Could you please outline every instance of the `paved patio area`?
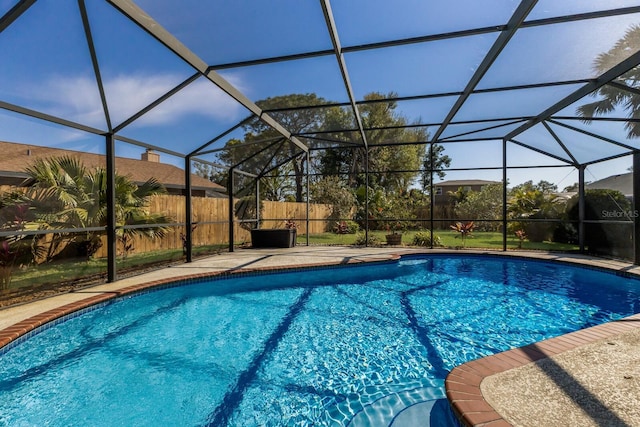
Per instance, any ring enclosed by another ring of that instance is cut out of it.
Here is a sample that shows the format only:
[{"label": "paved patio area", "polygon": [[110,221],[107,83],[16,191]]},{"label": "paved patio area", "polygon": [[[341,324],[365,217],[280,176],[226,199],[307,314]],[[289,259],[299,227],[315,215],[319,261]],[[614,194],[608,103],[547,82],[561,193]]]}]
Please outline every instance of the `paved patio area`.
[{"label": "paved patio area", "polygon": [[[640,426],[640,314],[621,322],[613,322],[467,363],[454,369],[447,379],[447,395],[459,417],[468,425],[505,426],[555,426],[560,425],[591,426]],[[231,272],[368,262],[397,258],[403,254],[420,253],[441,253],[453,251],[395,248],[311,247],[300,246],[286,249],[242,249],[147,273],[141,275],[0,310],[0,347],[40,325],[82,307],[111,298],[116,295],[179,278]],[[617,261],[594,259],[585,256],[523,252],[497,252],[509,256],[523,256],[597,266],[640,275],[640,267]],[[466,250],[465,253],[491,253],[495,252]]]}]

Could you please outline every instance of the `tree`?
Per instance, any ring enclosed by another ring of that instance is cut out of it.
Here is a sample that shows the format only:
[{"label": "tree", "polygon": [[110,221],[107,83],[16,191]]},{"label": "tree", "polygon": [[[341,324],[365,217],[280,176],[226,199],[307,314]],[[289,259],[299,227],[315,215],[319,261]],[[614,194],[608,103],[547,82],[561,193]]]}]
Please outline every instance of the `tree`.
[{"label": "tree", "polygon": [[[7,289],[10,285],[14,267],[32,264],[43,258],[45,251],[43,243],[43,235],[20,234],[21,231],[33,231],[44,228],[45,224],[37,221],[34,206],[38,204],[41,208],[52,201],[52,191],[39,191],[29,190],[25,193],[16,190],[0,194],[0,231],[18,233],[7,236],[0,237],[0,289]],[[42,209],[44,213],[48,209]]]},{"label": "tree", "polygon": [[[254,118],[244,126],[245,134],[243,140],[231,140],[225,145],[226,150],[218,154],[219,159],[225,164],[234,165],[242,162],[241,169],[261,176],[265,171],[282,163],[289,159],[296,159],[289,162],[294,172],[291,177],[295,200],[304,201],[304,179],[306,168],[306,156],[302,155],[303,150],[289,141],[285,141],[281,134],[258,118]],[[324,108],[306,108],[294,109],[298,106],[321,105],[328,102],[315,94],[292,94],[269,98],[256,102],[261,109],[269,111],[269,115],[294,135],[302,133],[308,133],[322,128],[325,122],[325,117],[330,109]],[[270,144],[274,144],[272,148],[265,149]]]},{"label": "tree", "polygon": [[458,187],[456,191],[448,191],[447,194],[453,205],[455,206],[465,201],[469,195],[473,191],[468,188],[466,190],[465,187],[461,186],[459,187]]},{"label": "tree", "polygon": [[[551,194],[555,192],[557,192],[557,185],[552,183],[545,180],[540,180],[535,186],[535,188],[539,190],[544,194]],[[530,185],[531,181],[529,181],[525,184]]]},{"label": "tree", "polygon": [[[600,95],[601,99],[578,107],[577,113],[584,118],[583,122],[590,123],[589,118],[599,115],[610,113],[617,107],[625,108],[628,117],[635,120],[640,119],[640,95],[638,91],[640,87],[640,66],[632,69],[613,80],[630,88],[630,90],[626,90],[610,85],[605,85],[596,90],[594,95]],[[599,55],[595,61],[593,67],[597,73],[601,74],[607,71],[629,56],[629,54],[640,50],[640,25],[634,24],[629,27],[624,36],[608,51]],[[628,121],[624,124],[629,138],[640,137],[640,121]]]},{"label": "tree", "polygon": [[511,189],[509,193],[509,203],[508,210],[512,218],[528,218],[537,213],[543,211],[551,213],[554,204],[557,200],[557,196],[555,193],[557,186],[546,181],[542,180],[537,184],[533,184],[533,181],[530,180],[522,184],[516,186]]},{"label": "tree", "polygon": [[402,221],[401,229],[418,229],[423,227],[424,223],[418,220],[429,218],[429,209],[424,209],[430,206],[430,197],[417,188],[412,188],[407,191],[402,191],[394,198],[392,207],[395,218]]},{"label": "tree", "polygon": [[433,167],[433,172],[439,179],[443,179],[446,174],[443,169],[444,169],[450,166],[452,160],[449,156],[444,154],[444,146],[437,144],[430,144],[423,162],[422,183],[423,191],[430,192],[432,180],[432,165]]},{"label": "tree", "polygon": [[[481,191],[471,191],[466,193],[465,199],[455,205],[455,211],[457,218],[475,221],[475,226],[478,231],[498,231],[502,224],[498,222],[493,222],[502,219],[502,212],[503,192],[502,183],[484,185]],[[481,221],[483,220],[493,220],[491,221]]]},{"label": "tree", "polygon": [[323,152],[319,159],[318,171],[324,175],[346,175],[350,188],[357,188],[365,185],[363,173],[367,170],[372,172],[369,176],[369,185],[373,188],[383,188],[392,194],[407,191],[416,179],[424,158],[427,133],[423,128],[410,129],[405,127],[408,123],[406,118],[396,112],[397,102],[387,100],[396,96],[394,93],[384,94],[374,92],[364,96],[365,103],[359,106],[363,126],[366,130],[369,152],[354,135],[358,135],[351,113],[346,110],[333,111],[327,116],[329,128],[344,129],[351,129],[351,131],[340,131],[329,134],[326,138],[343,143],[341,147],[333,147]]},{"label": "tree", "polygon": [[[33,182],[32,188],[37,191],[45,191],[51,193],[53,202],[48,203],[49,209],[36,211],[36,222],[54,224],[54,228],[82,228],[103,227],[107,226],[107,180],[105,168],[88,169],[76,158],[68,156],[37,160],[25,170]],[[137,185],[128,178],[116,173],[115,182],[116,206],[115,204],[116,226],[152,224],[163,224],[172,222],[171,218],[158,214],[150,214],[146,209],[149,197],[158,194],[165,194],[167,190],[153,177],[141,185]],[[101,245],[100,237],[105,231],[86,231],[73,234],[72,240],[79,255],[91,257]],[[132,237],[137,235],[149,238],[159,238],[165,236],[166,228],[149,226],[118,230],[119,239],[125,246]],[[35,198],[28,201],[31,207],[35,206]],[[49,249],[49,257],[53,256],[56,251]]]},{"label": "tree", "polygon": [[192,163],[193,167],[193,173],[198,176],[202,177],[210,181],[218,184],[224,187],[228,186],[227,185],[227,180],[228,174],[226,170],[221,168],[217,168],[211,165],[194,160]]},{"label": "tree", "polygon": [[[304,194],[303,178],[306,171],[323,176],[343,176],[350,190],[364,194],[364,188],[368,185],[374,195],[380,188],[390,204],[394,198],[407,193],[420,177],[420,170],[425,164],[425,156],[427,133],[423,127],[407,128],[408,120],[396,111],[395,94],[372,93],[365,96],[359,110],[366,133],[368,148],[364,145],[350,109],[337,106],[321,107],[328,102],[314,94],[296,94],[266,99],[257,103],[293,134],[315,135],[317,154],[308,166],[300,148],[282,138],[277,132],[258,119],[252,120],[245,125],[246,134],[242,140],[230,140],[218,155],[218,159],[225,164],[239,164],[242,170],[268,179],[279,176],[274,186],[267,182],[261,190],[261,195],[287,199],[286,190],[294,188],[295,200],[302,201]],[[436,144],[430,146],[435,166],[441,169],[449,165],[451,160],[443,154],[444,147]],[[287,168],[292,168],[291,173],[282,173]],[[370,171],[366,182],[365,171]],[[361,212],[363,219],[369,214]],[[360,196],[359,201],[364,203],[364,198]],[[444,176],[444,172],[440,171],[438,176]],[[318,108],[307,108],[316,104]],[[305,108],[295,109],[302,104]],[[249,182],[243,186],[249,188]]]},{"label": "tree", "polygon": [[[335,221],[350,219],[352,215],[352,211],[356,204],[356,197],[352,190],[347,188],[344,181],[335,176],[328,176],[314,183],[310,186],[311,200],[315,203],[327,204],[332,206],[332,211],[329,218]],[[328,225],[333,228],[333,223]]]},{"label": "tree", "polygon": [[511,219],[522,220],[510,223],[510,231],[524,230],[530,241],[542,241],[551,239],[556,225],[548,222],[530,221],[530,220],[553,219],[557,219],[561,217],[564,210],[564,205],[560,200],[555,192],[557,188],[557,185],[541,180],[538,184],[528,181],[513,188],[509,193],[508,212]]}]

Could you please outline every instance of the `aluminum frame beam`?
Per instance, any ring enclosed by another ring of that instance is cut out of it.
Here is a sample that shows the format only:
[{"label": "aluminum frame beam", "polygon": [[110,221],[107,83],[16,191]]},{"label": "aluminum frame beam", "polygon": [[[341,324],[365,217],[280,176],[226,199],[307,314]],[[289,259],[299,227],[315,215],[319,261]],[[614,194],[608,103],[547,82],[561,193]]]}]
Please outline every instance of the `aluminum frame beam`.
[{"label": "aluminum frame beam", "polygon": [[0,109],[3,109],[52,123],[78,130],[97,135],[103,135],[107,133],[105,129],[100,129],[85,125],[75,122],[38,111],[6,102],[0,100]]},{"label": "aluminum frame beam", "polygon": [[[464,37],[487,34],[507,30],[507,25],[497,25],[457,31],[412,37],[407,38],[342,47],[342,53],[349,53],[391,47]],[[640,13],[640,6],[630,6],[632,7],[619,8],[540,19],[523,22],[519,28],[526,28],[592,19],[636,13]],[[243,67],[311,58],[332,55],[335,51],[327,49],[294,54],[277,56],[258,59],[218,64],[212,65],[212,68],[218,70]]]},{"label": "aluminum frame beam", "polygon": [[107,207],[106,229],[107,241],[107,282],[113,282],[117,280],[117,240],[116,229],[117,225],[116,210],[116,192],[115,188],[116,184],[115,159],[115,142],[114,135],[111,133],[105,136],[106,160],[106,181],[107,181],[105,198]]},{"label": "aluminum frame beam", "polygon": [[553,130],[546,121],[543,121],[542,123],[547,131],[557,143],[569,157],[575,166],[579,165],[579,163],[575,157]]},{"label": "aluminum frame beam", "polygon": [[86,6],[84,0],[78,0],[78,5],[80,12],[84,31],[91,59],[92,65],[99,94],[106,124],[109,132],[112,133],[112,124],[102,78],[97,55],[87,12]]},{"label": "aluminum frame beam", "polygon": [[505,138],[512,139],[527,130],[539,123],[550,118],[554,114],[569,106],[620,76],[640,64],[640,50],[624,60],[589,83],[578,89],[542,112],[538,116],[511,132]]},{"label": "aluminum frame beam", "polygon": [[342,76],[344,85],[348,95],[353,113],[355,117],[357,126],[365,148],[368,147],[367,139],[363,128],[362,119],[356,102],[354,93],[351,84],[338,34],[329,0],[320,0],[326,23],[332,42],[336,59]]},{"label": "aluminum frame beam", "polygon": [[196,80],[200,77],[200,73],[195,73],[176,86],[148,105],[124,121],[114,128],[114,132],[118,132],[163,102],[183,89]]},{"label": "aluminum frame beam", "polygon": [[305,152],[308,148],[279,123],[271,117],[219,74],[208,66],[203,60],[190,50],[133,2],[129,0],[107,0],[110,4],[122,13],[192,67],[232,98],[242,105],[283,136],[290,140]]},{"label": "aluminum frame beam", "polygon": [[114,139],[137,146],[149,149],[177,157],[182,159],[186,156],[184,154],[170,150],[150,144],[145,143],[134,139],[115,134]]},{"label": "aluminum frame beam", "polygon": [[637,149],[636,148],[626,144],[620,142],[585,130],[557,121],[553,119],[550,119],[545,122],[552,123],[558,126],[566,128],[571,130],[594,138],[599,139],[603,141],[632,151]]},{"label": "aluminum frame beam", "polygon": [[15,21],[34,4],[36,0],[22,0],[12,7],[5,15],[0,18],[0,34],[7,28]]},{"label": "aluminum frame beam", "polygon": [[572,160],[566,159],[561,157],[547,152],[541,149],[516,140],[516,139],[512,138],[508,140],[508,141],[520,146],[531,150],[538,153],[555,159],[565,163],[569,166],[576,166],[570,161]]},{"label": "aluminum frame beam", "polygon": [[462,94],[457,100],[432,138],[432,142],[437,141],[457,113],[472,93],[475,88],[487,72],[491,66],[525,20],[527,16],[536,4],[538,0],[522,0],[512,15],[504,30],[500,34],[467,84]]},{"label": "aluminum frame beam", "polygon": [[237,129],[238,129],[247,123],[253,116],[250,116],[237,123],[237,124],[211,139],[207,142],[194,150],[187,155],[193,156],[198,155],[207,154],[211,152],[217,151],[218,150],[201,151],[203,150],[231,133]]}]

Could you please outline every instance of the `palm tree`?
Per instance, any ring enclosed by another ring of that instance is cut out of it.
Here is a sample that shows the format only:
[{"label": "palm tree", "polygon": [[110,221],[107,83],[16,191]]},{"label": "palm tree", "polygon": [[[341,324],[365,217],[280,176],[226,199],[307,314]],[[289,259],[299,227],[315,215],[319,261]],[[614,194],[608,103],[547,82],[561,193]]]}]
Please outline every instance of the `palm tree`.
[{"label": "palm tree", "polygon": [[[627,86],[631,90],[625,90],[613,85],[605,85],[595,91],[593,95],[601,95],[601,99],[578,107],[577,112],[589,124],[589,118],[611,112],[619,105],[628,111],[628,118],[635,119],[640,119],[640,96],[637,92],[640,87],[640,67],[636,67],[616,78],[614,82]],[[594,69],[600,74],[604,73],[628,57],[630,53],[634,53],[640,50],[640,25],[634,24],[628,29],[623,37],[608,51],[599,55],[595,60]],[[629,121],[624,124],[629,138],[640,137],[640,123]]]},{"label": "palm tree", "polygon": [[[46,190],[54,193],[57,204],[57,219],[55,223],[58,228],[104,228],[107,224],[107,177],[105,168],[87,169],[79,159],[69,156],[64,156],[47,159],[39,159],[25,171],[33,182],[32,187],[37,190]],[[153,177],[141,185],[137,185],[127,177],[115,174],[115,186],[116,202],[115,207],[116,227],[146,224],[150,226],[130,229],[118,228],[118,236],[124,247],[123,252],[126,256],[131,238],[137,235],[149,238],[162,238],[166,233],[168,228],[156,225],[172,222],[172,219],[160,214],[150,214],[146,209],[150,196],[167,193],[164,187]],[[76,234],[73,239],[79,254],[90,257],[102,246],[100,236],[106,234],[104,230],[90,230]]]}]

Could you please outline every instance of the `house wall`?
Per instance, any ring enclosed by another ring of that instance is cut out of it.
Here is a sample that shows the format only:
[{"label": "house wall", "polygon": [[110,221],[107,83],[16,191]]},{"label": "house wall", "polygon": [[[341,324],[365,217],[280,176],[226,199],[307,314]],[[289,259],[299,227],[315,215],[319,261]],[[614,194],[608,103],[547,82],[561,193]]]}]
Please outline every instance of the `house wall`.
[{"label": "house wall", "polygon": [[452,185],[453,186],[441,185],[443,186],[436,185],[435,188],[442,187],[442,194],[434,194],[434,204],[439,205],[452,203],[453,197],[449,195],[449,192],[455,192],[461,187],[469,187],[470,191],[480,192],[486,184],[483,185],[472,185],[468,186]]}]

